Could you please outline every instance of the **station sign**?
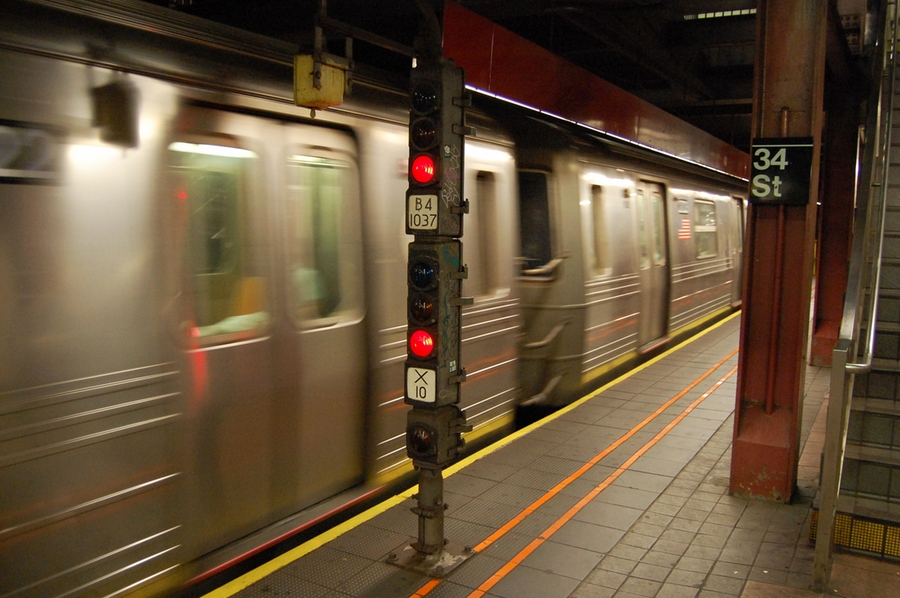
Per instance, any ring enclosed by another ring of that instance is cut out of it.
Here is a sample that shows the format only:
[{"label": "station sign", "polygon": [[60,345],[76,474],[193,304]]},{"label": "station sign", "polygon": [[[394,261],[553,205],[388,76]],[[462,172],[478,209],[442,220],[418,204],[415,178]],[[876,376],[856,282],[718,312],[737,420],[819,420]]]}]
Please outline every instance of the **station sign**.
[{"label": "station sign", "polygon": [[751,173],[749,202],[759,204],[794,205],[807,205],[809,198],[813,152],[813,140],[810,136],[801,138],[758,138],[753,140],[751,152]]}]

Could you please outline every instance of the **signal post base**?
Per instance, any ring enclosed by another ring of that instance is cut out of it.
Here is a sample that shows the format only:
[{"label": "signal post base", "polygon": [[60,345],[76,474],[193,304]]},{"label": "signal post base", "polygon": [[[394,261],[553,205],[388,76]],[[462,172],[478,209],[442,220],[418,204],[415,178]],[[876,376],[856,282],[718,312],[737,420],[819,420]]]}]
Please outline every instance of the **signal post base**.
[{"label": "signal post base", "polygon": [[432,577],[442,577],[457,567],[474,554],[473,550],[448,541],[444,536],[444,511],[448,507],[443,500],[443,479],[441,467],[417,465],[419,469],[419,490],[417,496],[417,507],[411,509],[418,515],[418,542],[407,545],[389,554],[388,563],[396,565]]},{"label": "signal post base", "polygon": [[440,578],[446,575],[475,554],[472,549],[449,541],[440,551],[433,554],[422,553],[412,545],[405,545],[392,552],[388,559],[388,563],[435,578]]}]

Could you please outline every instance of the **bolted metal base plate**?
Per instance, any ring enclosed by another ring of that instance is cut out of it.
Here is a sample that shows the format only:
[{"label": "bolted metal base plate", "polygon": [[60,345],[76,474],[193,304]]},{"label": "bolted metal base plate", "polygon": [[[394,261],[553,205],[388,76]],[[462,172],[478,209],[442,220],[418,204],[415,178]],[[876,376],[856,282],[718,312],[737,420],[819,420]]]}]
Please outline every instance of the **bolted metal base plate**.
[{"label": "bolted metal base plate", "polygon": [[420,552],[410,545],[403,545],[390,554],[387,560],[388,563],[432,577],[440,578],[444,576],[475,554],[471,548],[461,546],[449,541],[441,552],[431,555]]}]

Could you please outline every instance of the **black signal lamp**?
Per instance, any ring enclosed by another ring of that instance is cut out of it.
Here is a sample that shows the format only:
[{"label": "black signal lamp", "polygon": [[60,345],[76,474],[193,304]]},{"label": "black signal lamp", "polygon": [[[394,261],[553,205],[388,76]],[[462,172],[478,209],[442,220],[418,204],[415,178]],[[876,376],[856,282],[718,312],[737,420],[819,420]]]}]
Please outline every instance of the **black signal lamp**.
[{"label": "black signal lamp", "polygon": [[435,305],[432,297],[424,293],[419,293],[410,298],[409,312],[412,319],[420,325],[426,325],[434,323],[435,319]]},{"label": "black signal lamp", "polygon": [[428,118],[422,118],[413,122],[410,131],[410,141],[414,147],[420,150],[427,150],[434,146],[437,136],[436,126],[433,120]]},{"label": "black signal lamp", "polygon": [[413,111],[419,114],[427,114],[438,109],[438,93],[434,86],[425,82],[412,90],[411,97],[411,103]]},{"label": "black signal lamp", "polygon": [[409,266],[409,275],[411,284],[417,289],[422,291],[431,289],[435,287],[437,282],[437,268],[435,263],[426,257],[422,256],[417,259],[412,260]]},{"label": "black signal lamp", "polygon": [[424,457],[436,454],[435,435],[433,430],[421,424],[417,424],[407,428],[407,446],[419,456]]}]

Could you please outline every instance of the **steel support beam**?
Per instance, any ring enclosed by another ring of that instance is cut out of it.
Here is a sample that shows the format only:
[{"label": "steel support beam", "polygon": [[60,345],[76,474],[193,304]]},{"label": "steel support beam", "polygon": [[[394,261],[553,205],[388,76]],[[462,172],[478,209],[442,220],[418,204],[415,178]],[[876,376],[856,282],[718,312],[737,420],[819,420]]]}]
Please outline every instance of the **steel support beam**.
[{"label": "steel support beam", "polygon": [[830,95],[843,94],[828,101],[822,158],[822,181],[821,208],[819,212],[815,300],[809,364],[821,367],[831,367],[833,351],[837,342],[843,311],[855,200],[856,167],[859,145],[858,105],[853,97],[847,97],[847,87],[829,86]]},{"label": "steel support beam", "polygon": [[826,61],[828,72],[824,99],[826,115],[823,134],[821,207],[818,217],[816,286],[809,364],[821,367],[830,367],[842,316],[854,212],[856,181],[856,168],[859,158],[860,105],[870,84],[867,76],[852,63],[835,5],[830,5],[827,33]]},{"label": "steel support beam", "polygon": [[816,215],[823,108],[828,0],[760,0],[757,14],[758,26],[752,134],[754,138],[812,137],[815,143],[808,204],[797,206],[752,204],[749,211],[745,253],[743,312],[730,487],[733,494],[789,503],[796,484],[801,407],[804,381]]}]

